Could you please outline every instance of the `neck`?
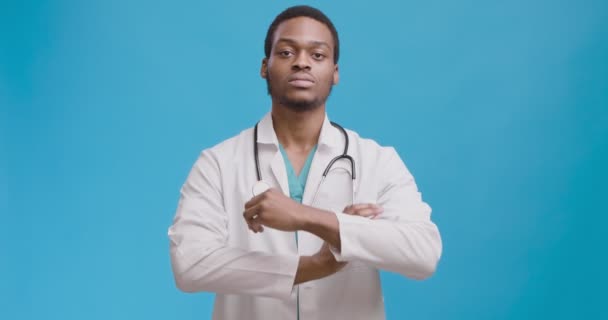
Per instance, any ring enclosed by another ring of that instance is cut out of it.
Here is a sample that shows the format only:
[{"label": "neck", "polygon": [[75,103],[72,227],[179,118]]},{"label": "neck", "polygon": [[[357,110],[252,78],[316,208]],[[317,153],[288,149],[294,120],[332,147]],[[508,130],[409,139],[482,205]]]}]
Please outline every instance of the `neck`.
[{"label": "neck", "polygon": [[312,110],[302,111],[295,111],[283,106],[276,106],[273,104],[271,113],[275,132],[279,141],[284,148],[298,151],[307,152],[317,144],[325,117],[325,105],[320,106]]}]

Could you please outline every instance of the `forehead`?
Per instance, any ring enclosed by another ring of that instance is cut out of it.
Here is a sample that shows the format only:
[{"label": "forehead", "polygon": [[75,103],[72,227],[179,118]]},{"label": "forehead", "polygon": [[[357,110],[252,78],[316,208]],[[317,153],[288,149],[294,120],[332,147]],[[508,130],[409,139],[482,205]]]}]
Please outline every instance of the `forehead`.
[{"label": "forehead", "polygon": [[275,32],[273,41],[273,45],[283,38],[287,38],[299,42],[307,43],[308,42],[327,42],[333,49],[334,43],[332,34],[329,28],[324,24],[318,21],[308,17],[296,17],[280,23]]}]

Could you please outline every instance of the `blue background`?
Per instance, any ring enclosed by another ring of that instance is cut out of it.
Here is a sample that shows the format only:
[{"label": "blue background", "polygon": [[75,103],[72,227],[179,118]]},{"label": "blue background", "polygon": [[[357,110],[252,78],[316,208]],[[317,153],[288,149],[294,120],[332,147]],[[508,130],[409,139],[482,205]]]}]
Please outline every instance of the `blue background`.
[{"label": "blue background", "polygon": [[[606,300],[608,283],[604,230],[607,222],[608,134],[608,2],[604,1],[437,1],[309,2],[325,11],[335,23],[341,36],[341,81],[327,104],[331,119],[398,150],[430,205],[444,240],[444,253],[435,277],[421,283],[386,273],[382,274],[388,319],[539,319],[607,318]],[[213,294],[185,294],[176,290],[171,273],[166,232],[173,218],[181,186],[200,151],[253,125],[271,106],[259,73],[265,33],[274,16],[294,1],[177,1],[162,3],[146,1],[3,1],[0,5],[0,278],[0,319],[210,319]]]}]

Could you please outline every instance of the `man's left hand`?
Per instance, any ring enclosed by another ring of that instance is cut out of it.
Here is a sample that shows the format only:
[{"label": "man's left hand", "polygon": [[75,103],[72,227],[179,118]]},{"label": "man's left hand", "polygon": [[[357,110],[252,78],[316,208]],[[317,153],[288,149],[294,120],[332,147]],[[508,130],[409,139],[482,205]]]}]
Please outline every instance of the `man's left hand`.
[{"label": "man's left hand", "polygon": [[343,209],[343,213],[359,216],[371,219],[374,219],[380,215],[385,210],[380,206],[373,203],[363,203],[359,204],[355,204],[347,206]]}]

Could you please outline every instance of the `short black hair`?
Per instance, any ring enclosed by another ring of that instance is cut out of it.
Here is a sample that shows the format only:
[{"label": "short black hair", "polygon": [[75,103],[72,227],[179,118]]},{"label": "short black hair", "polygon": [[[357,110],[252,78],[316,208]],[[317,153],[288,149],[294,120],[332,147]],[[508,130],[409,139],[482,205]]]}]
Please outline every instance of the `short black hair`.
[{"label": "short black hair", "polygon": [[329,29],[333,37],[334,43],[334,52],[333,56],[335,64],[337,64],[339,57],[339,40],[337,31],[330,19],[322,12],[318,9],[304,5],[300,5],[298,6],[293,6],[286,9],[275,17],[274,21],[270,25],[266,35],[264,47],[266,58],[269,58],[271,52],[274,34],[278,26],[283,22],[290,19],[298,17],[306,17],[311,18],[326,25]]}]

